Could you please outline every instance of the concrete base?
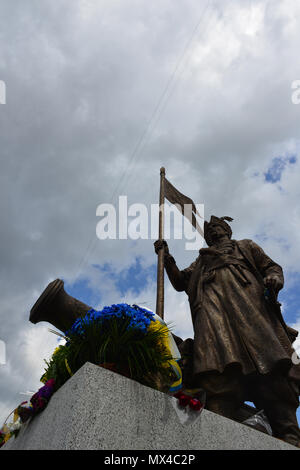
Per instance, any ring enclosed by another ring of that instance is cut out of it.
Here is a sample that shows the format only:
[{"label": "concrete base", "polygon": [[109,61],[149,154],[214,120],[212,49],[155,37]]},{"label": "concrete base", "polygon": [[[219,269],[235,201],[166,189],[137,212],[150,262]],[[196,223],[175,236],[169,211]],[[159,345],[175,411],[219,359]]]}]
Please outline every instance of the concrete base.
[{"label": "concrete base", "polygon": [[297,448],[243,425],[205,410],[201,414],[198,419],[189,424],[182,424],[174,407],[175,399],[115,373],[94,365],[87,363],[54,394],[45,410],[38,416],[24,425],[18,437],[9,440],[1,450],[40,449],[58,449],[67,450],[71,449],[138,450],[213,450],[241,449],[292,450]]}]

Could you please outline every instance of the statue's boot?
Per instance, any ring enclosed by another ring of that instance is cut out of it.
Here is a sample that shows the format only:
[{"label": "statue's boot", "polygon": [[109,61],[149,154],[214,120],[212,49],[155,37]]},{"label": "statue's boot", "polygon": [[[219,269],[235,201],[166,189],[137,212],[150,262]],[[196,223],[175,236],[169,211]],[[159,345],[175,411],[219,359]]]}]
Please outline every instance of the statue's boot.
[{"label": "statue's boot", "polygon": [[258,409],[263,409],[269,421],[273,432],[273,436],[283,440],[297,447],[300,447],[300,431],[297,419],[296,412],[299,405],[299,388],[297,384],[280,375],[259,376],[251,382],[251,386],[253,401],[255,405]]},{"label": "statue's boot", "polygon": [[30,311],[30,321],[35,324],[42,321],[45,321],[50,323],[58,329],[65,332],[70,328],[77,318],[85,315],[91,308],[91,307],[67,294],[64,289],[64,281],[57,279],[49,284],[40,296]]},{"label": "statue's boot", "polygon": [[275,402],[265,405],[264,411],[268,419],[271,426],[273,432],[273,436],[283,440],[297,447],[300,447],[300,432],[297,420],[295,407],[281,401],[282,402]]}]

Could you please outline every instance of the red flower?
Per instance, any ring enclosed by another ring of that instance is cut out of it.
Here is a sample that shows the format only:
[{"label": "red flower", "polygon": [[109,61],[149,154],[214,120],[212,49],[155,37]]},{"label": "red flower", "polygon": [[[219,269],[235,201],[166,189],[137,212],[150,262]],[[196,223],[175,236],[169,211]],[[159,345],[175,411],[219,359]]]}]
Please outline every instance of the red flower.
[{"label": "red flower", "polygon": [[190,408],[195,411],[200,411],[204,406],[202,402],[196,398],[192,398],[192,397],[182,392],[176,392],[178,393],[174,394],[174,397],[178,399],[179,403],[179,406],[184,407],[186,407],[188,404]]},{"label": "red flower", "polygon": [[199,411],[203,408],[203,404],[197,399],[190,399],[189,405],[191,409],[196,410],[194,411]]},{"label": "red flower", "polygon": [[188,395],[179,392],[174,396],[177,398],[179,402],[179,406],[185,407],[189,404],[190,398]]}]

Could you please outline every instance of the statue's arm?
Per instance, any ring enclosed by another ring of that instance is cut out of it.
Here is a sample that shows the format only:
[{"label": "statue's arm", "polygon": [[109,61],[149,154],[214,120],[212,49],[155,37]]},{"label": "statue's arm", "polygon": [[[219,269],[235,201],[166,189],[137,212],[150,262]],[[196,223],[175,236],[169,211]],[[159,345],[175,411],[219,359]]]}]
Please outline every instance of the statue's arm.
[{"label": "statue's arm", "polygon": [[178,268],[174,258],[169,254],[165,254],[164,263],[165,261],[165,268],[169,279],[171,283],[175,290],[180,291],[184,291],[185,289],[185,278],[183,273]]},{"label": "statue's arm", "polygon": [[284,280],[283,271],[280,265],[276,263],[266,254],[262,248],[255,243],[256,242],[251,241],[251,251],[257,267],[264,279],[264,283],[269,287],[271,287],[277,292],[282,288],[284,284]]},{"label": "statue's arm", "polygon": [[175,290],[180,291],[184,291],[186,288],[188,275],[187,270],[180,271],[173,257],[169,252],[167,243],[163,240],[158,240],[154,243],[155,251],[158,255],[159,250],[164,247],[164,265],[169,279],[171,283]]}]

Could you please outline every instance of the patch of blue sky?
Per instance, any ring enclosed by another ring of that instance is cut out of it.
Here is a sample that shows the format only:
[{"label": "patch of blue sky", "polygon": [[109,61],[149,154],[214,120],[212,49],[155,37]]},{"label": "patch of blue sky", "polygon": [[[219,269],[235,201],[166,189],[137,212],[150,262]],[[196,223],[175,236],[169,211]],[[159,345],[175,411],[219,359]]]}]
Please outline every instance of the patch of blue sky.
[{"label": "patch of blue sky", "polygon": [[256,233],[253,238],[254,241],[259,244],[263,244],[267,242],[268,241],[273,241],[280,245],[282,249],[284,249],[287,253],[290,249],[291,248],[289,243],[284,237],[274,236],[267,235],[266,232],[262,231],[263,232]]},{"label": "patch of blue sky", "polygon": [[276,183],[280,181],[283,172],[288,165],[292,165],[296,163],[297,159],[298,158],[294,155],[290,155],[292,156],[287,156],[283,157],[281,156],[273,158],[272,161],[271,165],[265,173],[264,172],[265,181],[271,183]]},{"label": "patch of blue sky", "polygon": [[285,321],[289,324],[295,323],[299,319],[300,315],[300,293],[299,289],[300,277],[300,273],[294,273],[290,274],[288,272],[285,276],[285,286],[279,294],[279,301],[283,304],[284,308],[283,314]]},{"label": "patch of blue sky", "polygon": [[105,273],[108,277],[110,279],[114,281],[116,289],[117,289],[121,296],[123,296],[129,291],[131,291],[137,295],[146,288],[149,283],[156,280],[156,264],[146,267],[142,266],[141,260],[138,256],[132,265],[118,273],[116,273],[112,265],[107,263],[103,265],[96,265],[95,267]]},{"label": "patch of blue sky", "polygon": [[268,237],[265,232],[262,232],[255,234],[253,238],[256,243],[262,243],[268,240],[269,239],[269,235]]},{"label": "patch of blue sky", "polygon": [[70,295],[92,307],[98,303],[99,303],[99,296],[102,294],[99,292],[97,292],[89,286],[89,279],[80,279],[72,284],[65,281],[65,291]]},{"label": "patch of blue sky", "polygon": [[[117,272],[112,264],[106,263],[102,265],[92,265],[97,269],[104,273],[107,278],[113,282],[117,291],[120,295],[120,299],[130,291],[137,295],[146,288],[149,283],[156,281],[156,264],[146,267],[142,266],[140,257],[135,259],[134,263],[127,268]],[[98,305],[101,300],[101,288],[96,292],[94,288],[91,288],[88,279],[81,279],[72,284],[65,281],[65,289],[68,294],[91,306]]]}]

